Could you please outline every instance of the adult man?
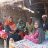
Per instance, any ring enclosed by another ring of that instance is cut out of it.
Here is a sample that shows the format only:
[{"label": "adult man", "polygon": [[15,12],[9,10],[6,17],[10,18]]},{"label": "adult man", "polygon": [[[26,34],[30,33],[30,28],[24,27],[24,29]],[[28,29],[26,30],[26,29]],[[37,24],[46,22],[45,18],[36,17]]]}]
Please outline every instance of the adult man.
[{"label": "adult man", "polygon": [[47,15],[42,15],[42,26],[44,31],[47,30],[48,30],[48,26],[47,19]]}]

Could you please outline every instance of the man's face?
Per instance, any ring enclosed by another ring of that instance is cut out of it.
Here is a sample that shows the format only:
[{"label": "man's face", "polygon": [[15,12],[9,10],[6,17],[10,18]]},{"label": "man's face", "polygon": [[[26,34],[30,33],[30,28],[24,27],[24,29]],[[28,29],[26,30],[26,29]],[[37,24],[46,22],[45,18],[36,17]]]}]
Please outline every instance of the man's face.
[{"label": "man's face", "polygon": [[44,20],[42,21],[46,21],[46,17],[41,18]]}]

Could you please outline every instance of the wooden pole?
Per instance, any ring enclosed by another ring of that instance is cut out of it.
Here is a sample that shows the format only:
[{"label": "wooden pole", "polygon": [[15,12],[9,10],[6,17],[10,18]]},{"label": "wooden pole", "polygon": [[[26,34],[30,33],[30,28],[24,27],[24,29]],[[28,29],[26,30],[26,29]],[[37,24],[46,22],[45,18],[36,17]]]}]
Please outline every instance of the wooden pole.
[{"label": "wooden pole", "polygon": [[47,15],[47,9],[46,4],[47,0],[42,0],[42,1],[44,5],[45,14]]},{"label": "wooden pole", "polygon": [[44,2],[44,8],[46,16],[47,14],[47,8]]}]

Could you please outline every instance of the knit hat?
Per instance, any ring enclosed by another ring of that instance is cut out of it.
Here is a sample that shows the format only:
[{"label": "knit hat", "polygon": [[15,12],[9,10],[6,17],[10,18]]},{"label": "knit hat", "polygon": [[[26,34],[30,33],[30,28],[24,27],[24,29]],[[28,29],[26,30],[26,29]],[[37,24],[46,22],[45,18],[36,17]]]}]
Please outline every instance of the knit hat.
[{"label": "knit hat", "polygon": [[42,18],[47,17],[47,15],[42,15]]}]

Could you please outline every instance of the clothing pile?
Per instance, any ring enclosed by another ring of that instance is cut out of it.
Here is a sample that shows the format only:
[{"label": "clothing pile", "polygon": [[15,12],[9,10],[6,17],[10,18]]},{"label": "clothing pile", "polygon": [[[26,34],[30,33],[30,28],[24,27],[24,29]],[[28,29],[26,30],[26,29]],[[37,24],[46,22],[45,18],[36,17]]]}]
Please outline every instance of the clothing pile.
[{"label": "clothing pile", "polygon": [[[48,41],[46,41],[41,44],[36,44],[28,40],[24,39],[23,40],[16,42],[14,46],[16,47],[14,48],[48,48]],[[45,44],[46,44],[46,45],[45,46]]]}]

